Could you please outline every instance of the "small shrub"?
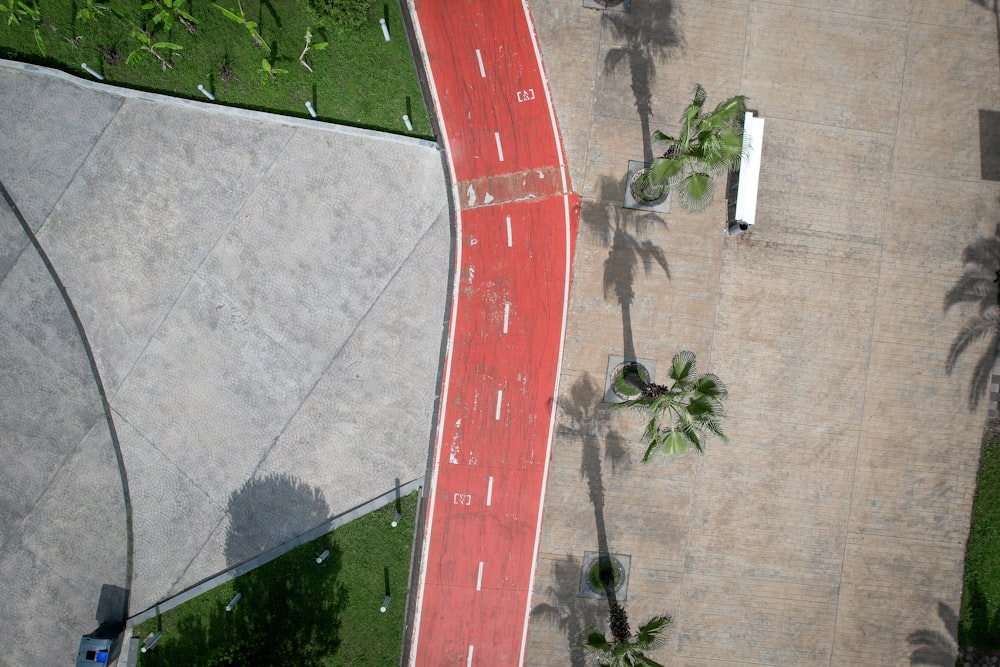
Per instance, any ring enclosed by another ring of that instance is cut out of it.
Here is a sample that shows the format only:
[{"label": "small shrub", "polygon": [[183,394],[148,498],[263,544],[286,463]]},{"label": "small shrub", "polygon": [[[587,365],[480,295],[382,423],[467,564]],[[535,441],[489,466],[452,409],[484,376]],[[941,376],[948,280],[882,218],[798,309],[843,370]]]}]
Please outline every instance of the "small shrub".
[{"label": "small shrub", "polygon": [[327,20],[329,25],[335,28],[345,29],[357,29],[364,25],[372,13],[374,2],[370,0],[310,0],[310,5],[319,16]]}]

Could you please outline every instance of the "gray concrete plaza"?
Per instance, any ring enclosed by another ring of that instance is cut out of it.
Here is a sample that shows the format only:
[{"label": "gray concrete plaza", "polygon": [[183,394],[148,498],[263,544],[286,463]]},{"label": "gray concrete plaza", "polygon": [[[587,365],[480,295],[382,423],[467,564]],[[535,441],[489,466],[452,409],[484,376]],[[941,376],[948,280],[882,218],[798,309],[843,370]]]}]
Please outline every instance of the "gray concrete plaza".
[{"label": "gray concrete plaza", "polygon": [[[944,309],[945,296],[963,273],[963,250],[978,239],[992,237],[1000,217],[1000,184],[981,168],[988,137],[997,130],[979,125],[1000,107],[1000,68],[995,15],[981,3],[965,0],[836,3],[730,0],[711,2],[632,0],[630,13],[586,10],[578,0],[533,0],[532,7],[575,187],[584,199],[560,392],[560,413],[549,479],[526,665],[583,665],[574,634],[593,622],[606,626],[607,604],[576,597],[581,557],[598,546],[594,498],[600,498],[609,551],[632,555],[627,607],[634,626],[655,614],[673,614],[667,645],[652,656],[671,667],[733,664],[870,666],[909,665],[921,648],[941,648],[937,664],[954,664],[954,632],[961,592],[964,552],[987,400],[969,406],[970,378],[989,341],[976,343],[947,375],[947,352],[975,307]],[[642,215],[620,209],[626,162],[644,157],[641,112],[648,107],[651,128],[672,132],[696,82],[706,86],[709,106],[739,93],[766,119],[756,226],[743,236],[727,238],[720,198],[706,214]],[[630,322],[637,356],[655,359],[661,370],[681,348],[697,352],[700,369],[713,371],[729,384],[728,445],[711,441],[705,455],[641,466],[638,415],[609,412],[600,400],[608,356],[623,352],[622,294],[633,294]],[[658,248],[667,266],[642,264]]]},{"label": "gray concrete plaza", "polygon": [[[331,517],[424,473],[438,378],[450,260],[449,210],[440,154],[427,142],[130,92],[5,62],[0,72],[0,178],[46,253],[82,323],[109,401],[130,490],[127,508],[110,433],[91,368],[66,305],[9,207],[0,205],[0,334],[4,343],[0,499],[0,647],[0,664],[69,664],[81,634],[93,630],[101,592],[130,590],[129,611],[134,614],[187,587],[302,533]],[[128,553],[126,521],[131,516],[132,550]]]}]

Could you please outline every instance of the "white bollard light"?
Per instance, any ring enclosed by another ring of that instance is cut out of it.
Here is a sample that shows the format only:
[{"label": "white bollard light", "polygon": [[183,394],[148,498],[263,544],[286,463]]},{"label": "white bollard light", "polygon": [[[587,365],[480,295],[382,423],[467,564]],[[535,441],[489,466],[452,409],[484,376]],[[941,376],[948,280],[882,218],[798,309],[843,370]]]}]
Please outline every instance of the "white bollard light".
[{"label": "white bollard light", "polygon": [[154,634],[150,633],[145,640],[144,645],[141,649],[141,653],[146,653],[150,649],[154,647],[159,640],[163,633],[161,631]]},{"label": "white bollard light", "polygon": [[197,88],[205,97],[212,101],[215,101],[216,97],[201,84],[198,84]]},{"label": "white bollard light", "polygon": [[413,131],[413,127],[409,117],[407,114],[403,114],[402,118],[403,118],[406,127],[408,131]]},{"label": "white bollard light", "polygon": [[390,42],[390,36],[386,21],[383,17],[379,19],[384,38],[386,42]]},{"label": "white bollard light", "polygon": [[396,527],[397,527],[401,519],[401,514],[397,511],[393,520],[391,523],[391,527],[395,528]]},{"label": "white bollard light", "polygon": [[380,608],[380,613],[385,613],[391,601],[391,595],[386,595],[384,599]]},{"label": "white bollard light", "polygon": [[226,612],[230,612],[236,605],[242,597],[241,593],[237,593],[234,597],[226,607]]},{"label": "white bollard light", "polygon": [[316,118],[318,116],[317,115],[311,102],[312,101],[307,101],[306,100],[305,105],[309,113],[312,118]]},{"label": "white bollard light", "polygon": [[330,552],[328,549],[322,552],[315,560],[316,564],[320,564],[329,556]]},{"label": "white bollard light", "polygon": [[90,74],[97,79],[102,81],[106,78],[104,76],[89,66],[85,63],[81,63],[81,67]]}]

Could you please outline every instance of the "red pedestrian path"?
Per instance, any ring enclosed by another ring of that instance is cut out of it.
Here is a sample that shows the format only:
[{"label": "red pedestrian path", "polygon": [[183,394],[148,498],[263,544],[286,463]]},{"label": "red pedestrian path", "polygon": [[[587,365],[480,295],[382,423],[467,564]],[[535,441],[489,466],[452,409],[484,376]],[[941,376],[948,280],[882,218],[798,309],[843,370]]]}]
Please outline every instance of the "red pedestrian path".
[{"label": "red pedestrian path", "polygon": [[438,112],[455,195],[457,236],[455,288],[411,647],[411,665],[521,665],[549,454],[579,204],[570,188],[563,152],[527,5],[514,0],[411,0],[415,27]]}]

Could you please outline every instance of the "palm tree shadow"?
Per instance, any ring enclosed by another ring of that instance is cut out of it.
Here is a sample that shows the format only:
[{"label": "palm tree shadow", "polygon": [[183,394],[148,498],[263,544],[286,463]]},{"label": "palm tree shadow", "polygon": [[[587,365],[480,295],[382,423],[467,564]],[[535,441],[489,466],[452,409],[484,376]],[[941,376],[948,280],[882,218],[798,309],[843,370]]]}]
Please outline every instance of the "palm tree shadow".
[{"label": "palm tree shadow", "polygon": [[[585,374],[570,388],[569,397],[560,400],[560,435],[580,441],[582,454],[580,472],[587,484],[588,494],[594,507],[598,552],[610,553],[604,514],[605,499],[604,463],[609,463],[613,472],[623,471],[630,466],[631,460],[626,440],[613,429],[607,428],[606,411],[601,410],[603,395],[601,389],[589,374]],[[581,636],[585,629],[596,625],[602,617],[602,601],[578,597],[582,563],[578,557],[567,556],[554,566],[556,584],[548,590],[548,595],[556,599],[556,604],[540,603],[533,608],[531,615],[549,619],[565,632],[572,667],[584,667],[586,663],[582,647]],[[601,449],[602,438],[604,443],[603,455]]]},{"label": "palm tree shadow", "polygon": [[969,388],[969,409],[976,409],[982,396],[986,394],[990,383],[1000,328],[1000,306],[997,280],[1000,275],[1000,227],[998,224],[994,236],[979,238],[964,249],[962,259],[967,270],[945,296],[944,305],[945,312],[955,305],[966,303],[974,304],[979,313],[970,317],[951,345],[944,370],[951,375],[961,355],[971,344],[986,337],[991,341],[974,368]]},{"label": "palm tree shadow", "polygon": [[597,625],[604,615],[601,602],[580,597],[575,593],[579,584],[582,561],[577,557],[568,556],[555,564],[555,585],[548,592],[556,598],[556,604],[540,603],[533,607],[531,615],[554,623],[565,633],[570,654],[570,667],[586,667],[587,663],[582,646],[581,637],[585,629]]},{"label": "palm tree shadow", "polygon": [[602,18],[606,21],[615,37],[624,41],[624,45],[610,49],[605,57],[604,70],[606,75],[613,75],[623,64],[627,65],[631,79],[631,87],[642,128],[644,162],[652,161],[652,151],[650,129],[650,118],[652,114],[652,85],[655,78],[657,61],[664,59],[670,50],[682,42],[672,16],[672,3],[668,0],[633,0],[627,12],[605,12]]},{"label": "palm tree shadow", "polygon": [[927,629],[914,631],[908,637],[909,644],[913,647],[910,658],[910,665],[930,665],[936,667],[952,667],[956,664],[957,648],[958,616],[945,602],[938,602],[938,614],[945,626],[948,635],[941,632]]},{"label": "palm tree shadow", "polygon": [[584,201],[581,213],[582,220],[610,251],[604,263],[603,286],[605,298],[614,295],[622,309],[624,357],[635,358],[636,354],[632,335],[631,310],[635,295],[634,286],[637,270],[641,266],[646,276],[650,275],[655,267],[660,267],[669,281],[671,277],[669,265],[663,250],[651,241],[641,237],[652,227],[667,224],[654,213],[626,210],[615,204],[621,183],[613,177],[601,177],[600,196],[596,202]]}]

